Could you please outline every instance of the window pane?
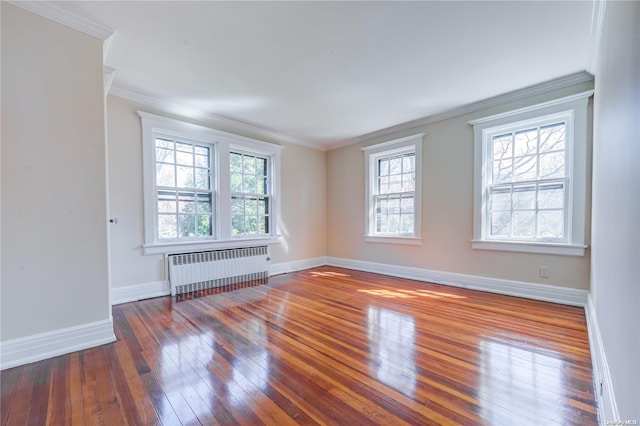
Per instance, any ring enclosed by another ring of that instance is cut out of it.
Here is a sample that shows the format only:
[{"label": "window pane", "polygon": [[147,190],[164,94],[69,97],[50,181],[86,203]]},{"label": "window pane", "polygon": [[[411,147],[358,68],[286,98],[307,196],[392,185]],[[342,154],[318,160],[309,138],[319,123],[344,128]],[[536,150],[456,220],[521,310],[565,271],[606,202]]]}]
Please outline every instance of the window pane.
[{"label": "window pane", "polygon": [[208,157],[209,155],[209,149],[208,147],[198,146],[194,146],[195,154],[204,156]]},{"label": "window pane", "polygon": [[156,164],[156,185],[159,186],[175,187],[175,166],[170,164]]},{"label": "window pane", "polygon": [[212,210],[212,199],[211,194],[198,194],[197,197],[197,212],[200,213],[211,214]]},{"label": "window pane", "polygon": [[565,158],[564,151],[540,155],[540,179],[561,177],[565,177]]},{"label": "window pane", "polygon": [[402,215],[401,216],[401,232],[404,234],[409,234],[413,233],[414,225],[414,215],[412,214],[404,214]]},{"label": "window pane", "polygon": [[381,233],[386,233],[386,228],[387,230],[386,223],[386,215],[377,214],[375,217],[376,222],[376,232]]},{"label": "window pane", "polygon": [[495,211],[496,210],[511,210],[511,193],[509,188],[492,188],[490,191],[490,209]]},{"label": "window pane", "polygon": [[267,190],[266,177],[257,176],[256,187],[256,193],[259,194],[266,194]]},{"label": "window pane", "polygon": [[405,155],[403,158],[403,162],[402,169],[403,173],[414,172],[415,170],[415,155],[411,154],[413,155]]},{"label": "window pane", "polygon": [[500,160],[512,157],[512,134],[507,134],[505,135],[495,136],[492,141],[493,155],[493,160]]},{"label": "window pane", "polygon": [[193,164],[193,154],[184,152],[177,151],[176,154],[176,163],[178,164],[192,166]]},{"label": "window pane", "polygon": [[543,184],[538,187],[538,209],[560,209],[564,208],[565,191],[564,190],[564,183],[555,183],[551,184]]},{"label": "window pane", "polygon": [[177,187],[182,188],[194,188],[194,169],[191,167],[177,166]]},{"label": "window pane", "polygon": [[381,176],[388,175],[389,173],[389,163],[388,159],[382,159],[378,161],[379,167],[379,175]]},{"label": "window pane", "polygon": [[405,197],[407,196],[401,198],[401,209],[402,213],[413,213],[414,211],[414,199],[411,195],[411,197]]},{"label": "window pane", "polygon": [[400,215],[389,215],[387,219],[387,232],[390,233],[399,233],[400,231]]},{"label": "window pane", "polygon": [[244,173],[247,174],[254,174],[256,173],[255,162],[255,157],[249,156],[244,156],[243,159],[243,165]]},{"label": "window pane", "polygon": [[565,125],[566,124],[562,123],[541,127],[540,132],[540,152],[544,152],[560,150],[565,150]]},{"label": "window pane", "polygon": [[164,139],[157,138],[156,137],[155,142],[156,147],[160,148],[164,148],[172,150],[174,149],[175,145],[173,141]]},{"label": "window pane", "polygon": [[197,155],[195,157],[195,166],[198,167],[209,168],[209,156]]},{"label": "window pane", "polygon": [[191,153],[193,152],[193,145],[185,143],[177,142],[176,143],[175,148],[176,146],[176,151],[186,152]]},{"label": "window pane", "polygon": [[538,213],[538,217],[537,230],[538,228],[537,237],[539,238],[560,239],[564,239],[564,212],[560,210],[558,211],[541,211]]},{"label": "window pane", "polygon": [[244,215],[244,197],[238,196],[233,196],[231,202],[231,207],[232,215],[236,216],[243,215]]},{"label": "window pane", "polygon": [[515,136],[514,153],[514,157],[526,155],[537,154],[537,129],[535,128],[516,132]]},{"label": "window pane", "polygon": [[171,213],[175,214],[177,210],[176,197],[175,192],[163,191],[159,191],[157,196],[158,208],[158,213]]},{"label": "window pane", "polygon": [[396,193],[401,192],[402,188],[402,175],[391,175],[389,179],[389,192],[392,193]]},{"label": "window pane", "polygon": [[267,160],[263,158],[256,158],[256,173],[259,175],[266,175],[267,173],[267,163],[266,165]]},{"label": "window pane", "polygon": [[179,237],[184,238],[195,237],[195,215],[178,215],[178,227]]},{"label": "window pane", "polygon": [[400,157],[390,158],[389,164],[390,170],[390,174],[397,174],[401,173],[401,167],[402,163]]},{"label": "window pane", "polygon": [[380,194],[384,194],[389,193],[389,177],[380,177],[379,180],[379,188],[378,193]]},{"label": "window pane", "polygon": [[176,215],[158,214],[158,228],[159,238],[163,239],[166,238],[177,238],[177,220]]},{"label": "window pane", "polygon": [[532,238],[535,234],[535,211],[513,211],[513,237],[519,237]]},{"label": "window pane", "polygon": [[401,213],[400,212],[400,201],[398,197],[395,197],[388,199],[388,210],[389,214],[393,214],[393,215]]},{"label": "window pane", "polygon": [[197,218],[198,223],[197,232],[198,236],[207,236],[212,235],[211,216],[209,215],[199,215]]},{"label": "window pane", "polygon": [[491,236],[510,236],[511,232],[511,212],[495,212],[491,214]]},{"label": "window pane", "polygon": [[268,204],[267,199],[266,199],[263,198],[258,200],[258,214],[263,215],[268,214]]},{"label": "window pane", "polygon": [[406,191],[414,191],[415,187],[415,173],[411,172],[412,173],[403,174],[402,179],[402,186],[401,191],[405,192]]},{"label": "window pane", "polygon": [[531,209],[535,209],[535,185],[529,185],[525,186],[513,186],[513,209],[516,210]]},{"label": "window pane", "polygon": [[513,181],[529,181],[537,179],[537,156],[526,156],[524,157],[516,157],[514,160],[514,170]]},{"label": "window pane", "polygon": [[208,169],[203,169],[197,168],[195,169],[196,173],[196,183],[195,187],[199,189],[208,189],[210,188],[210,184],[209,173]]},{"label": "window pane", "polygon": [[244,186],[244,191],[242,192],[248,193],[252,193],[250,194],[256,193],[257,188],[256,181],[256,177],[253,175],[245,175],[244,178],[243,182]]},{"label": "window pane", "polygon": [[230,183],[231,191],[234,192],[242,192],[242,174],[238,173],[231,173],[230,178]]},{"label": "window pane", "polygon": [[242,156],[239,154],[235,153],[231,153],[230,156],[230,168],[231,172],[241,172],[242,170]]},{"label": "window pane", "polygon": [[180,194],[178,204],[178,209],[179,213],[195,213],[195,204],[193,196],[187,196],[183,194]]},{"label": "window pane", "polygon": [[512,179],[512,159],[504,159],[506,160],[494,161],[493,164],[493,183],[501,183],[510,182]]},{"label": "window pane", "polygon": [[175,161],[174,156],[174,152],[175,151],[166,149],[160,148],[156,148],[156,162],[172,163]]}]

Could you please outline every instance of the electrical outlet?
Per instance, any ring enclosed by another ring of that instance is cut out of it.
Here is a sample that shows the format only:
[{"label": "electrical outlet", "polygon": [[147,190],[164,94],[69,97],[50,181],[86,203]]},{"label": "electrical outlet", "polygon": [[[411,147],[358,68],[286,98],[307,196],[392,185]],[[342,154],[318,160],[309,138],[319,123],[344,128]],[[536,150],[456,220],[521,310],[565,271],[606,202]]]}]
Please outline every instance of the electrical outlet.
[{"label": "electrical outlet", "polygon": [[541,278],[549,278],[549,268],[546,266],[540,266],[539,270],[539,274]]}]

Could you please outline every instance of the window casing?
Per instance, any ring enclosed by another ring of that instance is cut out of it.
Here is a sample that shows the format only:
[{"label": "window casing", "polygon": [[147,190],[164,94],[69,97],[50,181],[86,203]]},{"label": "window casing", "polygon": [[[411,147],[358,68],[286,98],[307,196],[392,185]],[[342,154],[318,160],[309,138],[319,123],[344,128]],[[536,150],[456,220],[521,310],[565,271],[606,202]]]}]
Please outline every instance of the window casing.
[{"label": "window casing", "polygon": [[[143,249],[144,254],[174,253],[275,243],[280,242],[276,222],[279,209],[279,174],[281,146],[235,135],[200,126],[139,111],[143,129],[144,224],[145,229]],[[235,168],[238,157],[242,163],[240,169]],[[238,209],[240,203],[243,212],[239,216]],[[240,216],[242,227],[236,226]]]},{"label": "window casing", "polygon": [[507,113],[472,121],[475,137],[474,206],[474,237],[472,243],[473,248],[582,256],[586,247],[584,243],[587,152],[587,104],[592,91],[580,94]]},{"label": "window casing", "polygon": [[421,185],[422,141],[424,133],[363,148],[365,156],[366,194],[365,241],[370,242],[401,243],[408,244],[421,244]]}]

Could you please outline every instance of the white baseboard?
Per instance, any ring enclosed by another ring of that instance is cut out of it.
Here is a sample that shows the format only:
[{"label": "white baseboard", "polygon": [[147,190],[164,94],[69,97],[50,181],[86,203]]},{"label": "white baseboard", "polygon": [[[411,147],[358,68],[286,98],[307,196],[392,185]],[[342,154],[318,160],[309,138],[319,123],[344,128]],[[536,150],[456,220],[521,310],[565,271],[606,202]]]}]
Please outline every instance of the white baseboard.
[{"label": "white baseboard", "polygon": [[171,294],[170,284],[169,281],[156,281],[158,282],[153,282],[123,287],[114,287],[111,291],[112,304],[114,305],[136,301],[156,297],[165,296]]},{"label": "white baseboard", "polygon": [[424,269],[420,268],[400,266],[332,257],[327,257],[327,265],[341,267],[427,282],[447,285],[495,293],[582,307],[586,306],[587,302],[588,291],[570,288],[487,277]]},{"label": "white baseboard", "polygon": [[6,369],[88,348],[116,341],[112,320],[104,320],[34,335],[5,341],[0,343],[0,369]]},{"label": "white baseboard", "polygon": [[313,268],[322,266],[327,265],[327,257],[319,257],[299,260],[286,262],[277,263],[270,266],[269,275],[271,276],[283,274],[291,272]]},{"label": "white baseboard", "polygon": [[610,377],[610,374],[595,309],[595,304],[590,294],[585,309],[592,362],[594,378],[594,388],[599,410],[599,419],[601,423],[607,421],[617,421],[620,417]]}]

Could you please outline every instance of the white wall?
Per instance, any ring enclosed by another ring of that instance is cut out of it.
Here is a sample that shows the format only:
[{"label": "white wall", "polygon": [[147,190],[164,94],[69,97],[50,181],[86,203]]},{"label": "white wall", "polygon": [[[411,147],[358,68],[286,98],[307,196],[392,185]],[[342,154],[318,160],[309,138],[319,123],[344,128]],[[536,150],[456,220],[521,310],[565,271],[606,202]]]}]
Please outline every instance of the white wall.
[{"label": "white wall", "polygon": [[[426,133],[423,144],[422,221],[423,246],[373,243],[364,242],[365,225],[364,156],[360,148],[364,143],[330,151],[327,157],[328,195],[328,256],[403,266],[531,283],[539,283],[579,289],[589,289],[589,252],[583,257],[562,256],[480,250],[472,250],[471,243],[473,232],[473,160],[474,146],[473,127],[467,123],[470,120],[512,110],[591,89],[593,83],[584,83],[569,88],[437,122],[409,131],[402,132],[367,141],[366,145],[391,140],[422,132]],[[539,266],[548,266],[550,278],[540,278]],[[589,211],[586,211],[586,241],[589,241]]]},{"label": "white wall", "polygon": [[[142,146],[140,118],[135,111],[142,110],[231,132],[232,130],[213,125],[204,120],[187,119],[121,98],[109,96],[107,102],[109,149],[110,211],[112,217],[118,217],[120,223],[111,229],[111,259],[112,287],[116,289],[164,281],[163,256],[144,256],[141,249],[143,242]],[[244,136],[257,138],[284,146],[281,156],[281,215],[279,223],[283,243],[271,245],[272,265],[281,263],[326,256],[326,171],[325,152],[297,145],[261,138],[255,135],[238,133]]]},{"label": "white wall", "polygon": [[107,237],[102,45],[100,40],[2,2],[1,54],[2,58],[2,173],[1,228],[2,242],[1,336],[2,342],[109,319],[110,309],[107,276]]},{"label": "white wall", "polygon": [[[596,68],[596,92],[594,110],[594,131],[592,265],[592,294],[613,390],[619,413],[619,419],[607,418],[603,420],[640,420],[640,149],[640,2],[608,1]],[[603,401],[608,401],[612,396],[605,385]]]}]

